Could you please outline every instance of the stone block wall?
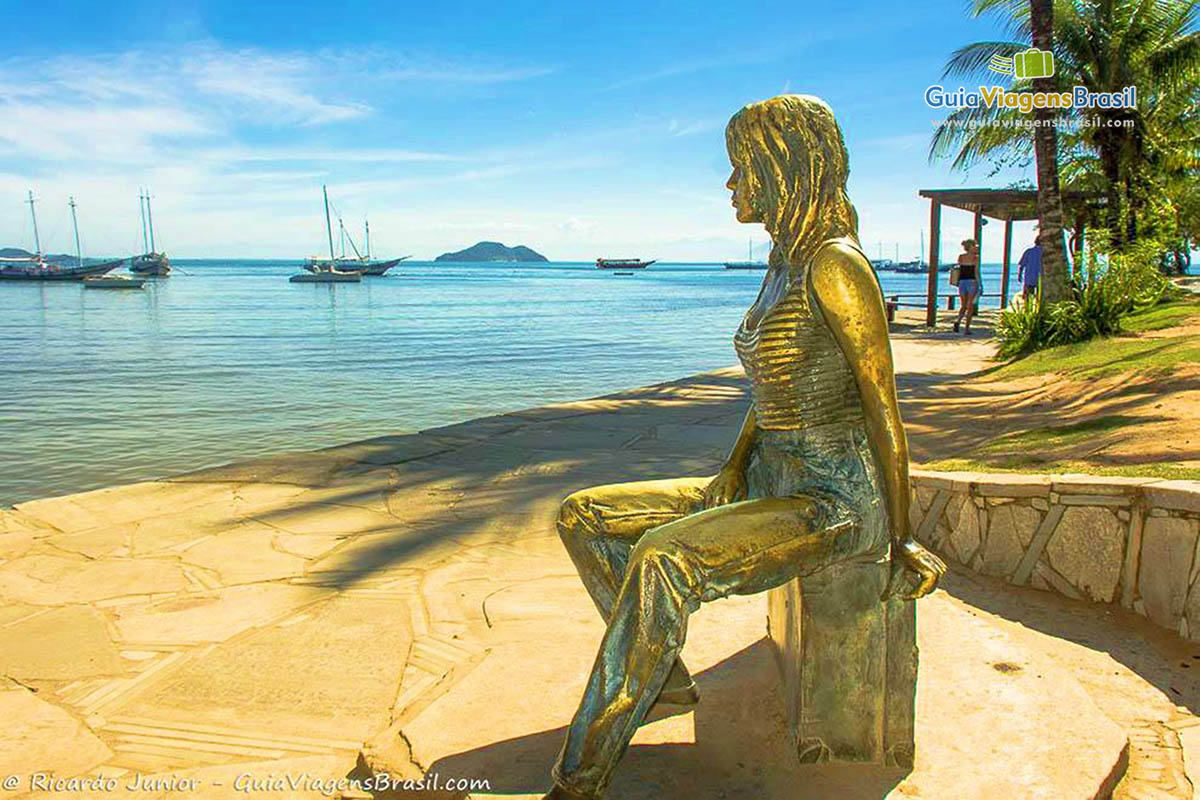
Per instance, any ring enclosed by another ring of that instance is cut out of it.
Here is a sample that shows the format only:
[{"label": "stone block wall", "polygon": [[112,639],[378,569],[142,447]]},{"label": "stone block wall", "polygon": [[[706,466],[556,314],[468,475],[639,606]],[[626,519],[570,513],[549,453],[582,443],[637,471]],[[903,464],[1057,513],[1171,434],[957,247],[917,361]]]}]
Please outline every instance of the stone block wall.
[{"label": "stone block wall", "polygon": [[912,528],[917,539],[958,565],[1020,585],[1059,593],[1072,598],[1121,605],[1186,638],[1200,641],[1200,481],[1166,481],[1157,479],[1063,475],[1048,476],[992,473],[955,473],[914,470],[912,474],[913,500],[910,511]]}]

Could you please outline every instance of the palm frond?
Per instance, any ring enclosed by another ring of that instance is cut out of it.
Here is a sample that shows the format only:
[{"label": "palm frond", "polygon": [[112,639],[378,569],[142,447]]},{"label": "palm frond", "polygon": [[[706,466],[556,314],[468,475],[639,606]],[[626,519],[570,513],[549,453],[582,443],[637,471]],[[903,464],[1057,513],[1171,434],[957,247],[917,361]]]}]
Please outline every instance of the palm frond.
[{"label": "palm frond", "polygon": [[996,76],[988,68],[988,64],[994,54],[1009,57],[1029,47],[1025,43],[1012,41],[986,41],[972,43],[953,51],[943,71],[942,78],[960,78],[966,80],[983,76]]}]

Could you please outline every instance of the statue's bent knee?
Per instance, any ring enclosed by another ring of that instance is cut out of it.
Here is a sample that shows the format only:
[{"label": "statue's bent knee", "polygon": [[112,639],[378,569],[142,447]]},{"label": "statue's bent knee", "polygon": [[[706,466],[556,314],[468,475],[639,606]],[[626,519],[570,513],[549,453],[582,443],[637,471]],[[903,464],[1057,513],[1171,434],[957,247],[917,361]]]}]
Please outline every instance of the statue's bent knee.
[{"label": "statue's bent knee", "polygon": [[557,522],[557,528],[561,537],[565,538],[593,530],[595,522],[590,503],[591,499],[587,489],[570,494],[561,504]]}]

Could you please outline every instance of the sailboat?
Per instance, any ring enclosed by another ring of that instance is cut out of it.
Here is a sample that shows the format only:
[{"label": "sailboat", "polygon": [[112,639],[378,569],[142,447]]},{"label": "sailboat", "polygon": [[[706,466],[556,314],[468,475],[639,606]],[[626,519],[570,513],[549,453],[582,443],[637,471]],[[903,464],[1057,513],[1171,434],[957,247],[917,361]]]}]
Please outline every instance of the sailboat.
[{"label": "sailboat", "polygon": [[155,247],[153,223],[150,203],[151,199],[148,191],[138,192],[141,211],[143,235],[143,254],[134,257],[129,270],[137,274],[165,277],[169,275],[171,271],[170,262],[166,254],[157,252]]},{"label": "sailboat", "polygon": [[[41,249],[35,209],[35,201],[32,191],[29,190],[27,202],[30,208],[35,246],[35,252],[26,257],[13,257],[0,258],[0,280],[23,280],[56,281],[79,280],[88,276],[103,275],[124,263],[124,258],[85,266],[78,252],[78,234],[76,225],[77,258],[75,267],[61,266],[45,259]],[[72,200],[72,215],[74,220],[74,205]]]},{"label": "sailboat", "polygon": [[916,259],[909,261],[902,262],[898,260],[898,254],[899,246],[897,243],[897,260],[893,268],[895,272],[908,273],[924,273],[928,272],[928,264],[923,258],[925,246],[923,227],[920,234],[921,236],[921,247]]},{"label": "sailboat", "polygon": [[[338,214],[340,245],[340,254],[328,262],[323,259],[310,258],[305,267],[311,272],[319,272],[331,261],[334,268],[346,272],[358,272],[365,276],[383,276],[389,270],[411,256],[406,256],[384,261],[372,261],[370,255],[370,236],[369,221],[364,220],[365,249],[360,252],[346,228],[342,217]],[[346,251],[347,241],[354,255],[348,255]]]},{"label": "sailboat", "polygon": [[332,235],[332,229],[327,188],[323,186],[323,192],[329,249],[329,259],[317,256],[310,256],[304,265],[307,272],[294,275],[289,278],[289,282],[298,283],[338,283],[361,282],[362,270],[345,270],[339,269],[348,259],[335,257]]},{"label": "sailboat", "polygon": [[748,241],[748,260],[744,262],[724,262],[724,268],[732,270],[747,270],[766,269],[768,264],[764,261],[755,261],[753,258],[753,252],[752,237]]}]

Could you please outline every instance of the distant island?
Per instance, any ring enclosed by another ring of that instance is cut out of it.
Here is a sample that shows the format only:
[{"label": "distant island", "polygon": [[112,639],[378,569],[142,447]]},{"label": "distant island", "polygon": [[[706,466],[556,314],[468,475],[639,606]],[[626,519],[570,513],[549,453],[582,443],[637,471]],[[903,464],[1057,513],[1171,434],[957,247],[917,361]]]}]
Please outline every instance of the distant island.
[{"label": "distant island", "polygon": [[526,246],[520,245],[510,248],[499,242],[482,241],[461,251],[446,253],[438,256],[434,261],[441,262],[548,262],[547,258]]},{"label": "distant island", "polygon": [[[10,247],[0,248],[0,258],[19,259],[33,258],[35,254],[20,248]],[[75,256],[67,254],[43,254],[43,258],[49,262],[74,262]]]}]

